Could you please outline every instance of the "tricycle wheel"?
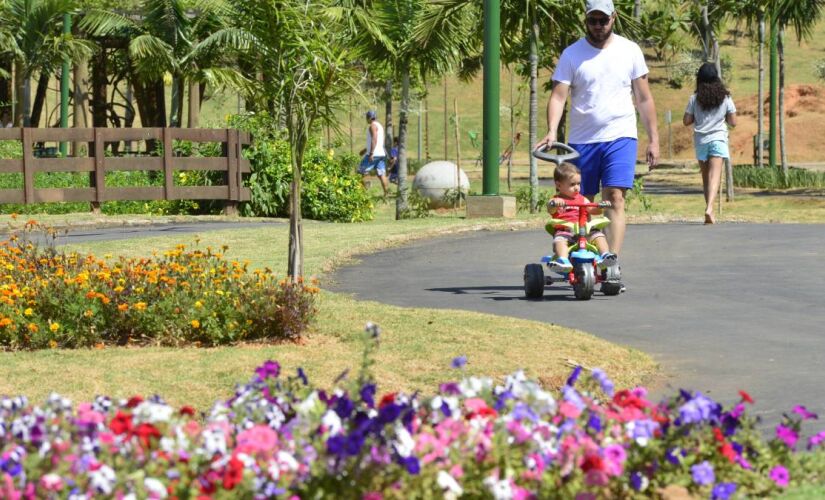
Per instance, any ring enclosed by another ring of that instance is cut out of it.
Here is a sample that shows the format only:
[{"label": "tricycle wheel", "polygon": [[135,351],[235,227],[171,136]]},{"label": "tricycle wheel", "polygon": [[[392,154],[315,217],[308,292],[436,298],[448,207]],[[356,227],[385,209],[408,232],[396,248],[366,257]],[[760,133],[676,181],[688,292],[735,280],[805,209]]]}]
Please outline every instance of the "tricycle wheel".
[{"label": "tricycle wheel", "polygon": [[542,264],[526,264],[524,271],[524,287],[525,295],[529,298],[539,298],[543,296],[545,280]]},{"label": "tricycle wheel", "polygon": [[577,264],[574,270],[576,281],[573,287],[575,296],[577,299],[584,300],[589,300],[593,294],[595,282],[595,275],[593,266],[590,262],[583,264]]}]

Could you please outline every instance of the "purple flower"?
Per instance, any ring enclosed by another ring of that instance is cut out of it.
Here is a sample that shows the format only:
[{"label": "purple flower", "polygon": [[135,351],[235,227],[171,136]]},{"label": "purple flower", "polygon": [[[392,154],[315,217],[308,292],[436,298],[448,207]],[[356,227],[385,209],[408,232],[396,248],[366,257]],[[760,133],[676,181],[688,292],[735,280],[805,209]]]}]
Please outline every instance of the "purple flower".
[{"label": "purple flower", "polygon": [[696,423],[715,421],[719,417],[721,409],[720,405],[711,399],[697,392],[695,396],[684,404],[679,409],[679,418],[682,425]]},{"label": "purple flower", "polygon": [[808,449],[810,449],[818,445],[824,441],[825,441],[825,431],[822,431],[809,438],[808,445]]},{"label": "purple flower", "polygon": [[302,381],[303,385],[308,385],[308,379],[303,369],[304,368],[298,367],[297,370],[297,374],[298,378]]},{"label": "purple flower", "polygon": [[262,365],[255,369],[255,371],[258,376],[259,380],[263,381],[270,377],[277,378],[279,374],[280,370],[280,366],[276,361],[268,360]]},{"label": "purple flower", "polygon": [[666,450],[665,457],[667,461],[674,465],[677,465],[681,464],[682,454],[678,448],[674,448]]},{"label": "purple flower", "polygon": [[789,448],[794,449],[799,437],[796,431],[789,427],[779,424],[776,428],[776,437],[780,440],[784,442]]},{"label": "purple flower", "polygon": [[403,465],[409,474],[413,475],[417,475],[420,471],[420,464],[418,459],[412,455],[408,457],[400,459],[401,465]]},{"label": "purple flower", "polygon": [[805,406],[801,405],[796,405],[792,411],[798,415],[804,420],[809,420],[818,419],[818,415],[815,413],[809,411]]},{"label": "purple flower", "polygon": [[365,384],[361,389],[360,394],[362,401],[370,408],[374,408],[374,398],[376,391],[376,384]]},{"label": "purple flower", "polygon": [[771,470],[769,475],[770,479],[774,481],[777,486],[785,488],[789,482],[789,472],[785,467],[781,465],[777,465]]},{"label": "purple flower", "polygon": [[587,426],[591,429],[596,433],[601,432],[602,428],[602,423],[600,418],[596,413],[591,413],[590,417],[589,417]]},{"label": "purple flower", "polygon": [[691,467],[691,472],[693,480],[696,484],[702,486],[714,483],[715,479],[714,469],[711,463],[707,461],[704,461]]},{"label": "purple flower", "polygon": [[736,483],[729,482],[731,483],[720,483],[715,486],[714,487],[711,494],[711,500],[726,500],[730,498],[736,491],[737,487]]},{"label": "purple flower", "polygon": [[566,385],[561,389],[562,393],[563,399],[576,407],[580,410],[585,410],[586,404],[575,389],[570,385]]},{"label": "purple flower", "polygon": [[632,488],[636,491],[644,491],[646,488],[649,482],[646,476],[638,472],[633,472],[630,476],[630,484]]},{"label": "purple flower", "polygon": [[458,395],[462,393],[457,383],[453,382],[449,382],[440,384],[439,388],[439,392],[449,395]]},{"label": "purple flower", "polygon": [[609,396],[613,397],[615,390],[614,384],[613,383],[602,369],[598,368],[594,368],[591,372],[593,379],[597,381],[600,385],[603,392]]},{"label": "purple flower", "polygon": [[568,378],[566,382],[566,385],[572,387],[576,383],[581,372],[583,368],[581,365],[575,367],[571,374]]},{"label": "purple flower", "polygon": [[464,367],[467,363],[467,357],[462,355],[454,358],[453,359],[451,363],[452,368],[459,369]]}]

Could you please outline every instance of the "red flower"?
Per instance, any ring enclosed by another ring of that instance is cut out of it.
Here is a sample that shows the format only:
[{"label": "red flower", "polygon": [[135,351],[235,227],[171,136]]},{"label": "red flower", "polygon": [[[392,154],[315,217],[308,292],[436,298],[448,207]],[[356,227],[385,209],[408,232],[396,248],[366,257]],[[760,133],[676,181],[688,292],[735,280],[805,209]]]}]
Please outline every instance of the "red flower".
[{"label": "red flower", "polygon": [[224,489],[231,490],[243,480],[243,463],[235,457],[233,456],[230,460],[226,469],[225,470],[222,483]]},{"label": "red flower", "polygon": [[142,445],[147,448],[150,448],[152,443],[152,438],[158,440],[162,437],[160,432],[154,425],[147,423],[141,423],[133,432],[134,435],[138,437]]},{"label": "red flower", "polygon": [[140,404],[143,400],[144,399],[140,396],[137,396],[137,395],[130,398],[127,403],[127,408],[134,408]]},{"label": "red flower", "polygon": [[736,463],[738,456],[735,450],[731,444],[726,442],[721,446],[719,447],[719,451],[721,455],[725,457],[732,463]]},{"label": "red flower", "polygon": [[132,419],[131,415],[118,411],[114,417],[111,421],[109,425],[110,430],[116,434],[119,435],[126,433],[131,433],[132,429]]},{"label": "red flower", "polygon": [[754,404],[754,400],[753,399],[746,391],[740,389],[739,394],[741,397],[743,402],[746,402],[750,404]]},{"label": "red flower", "polygon": [[604,471],[604,463],[601,457],[597,455],[593,454],[588,454],[584,459],[581,468],[585,473],[591,470]]},{"label": "red flower", "polygon": [[190,416],[194,416],[195,415],[195,411],[192,407],[187,405],[182,407],[179,412],[182,415]]},{"label": "red flower", "polygon": [[380,409],[387,405],[391,404],[395,402],[396,394],[397,393],[389,393],[385,395],[384,395],[380,401],[378,407]]},{"label": "red flower", "polygon": [[720,443],[725,443],[725,439],[722,432],[718,427],[714,427],[713,430],[714,438]]},{"label": "red flower", "polygon": [[630,390],[623,390],[616,393],[613,399],[613,403],[623,408],[631,407],[641,410],[649,406],[648,402],[632,393]]}]

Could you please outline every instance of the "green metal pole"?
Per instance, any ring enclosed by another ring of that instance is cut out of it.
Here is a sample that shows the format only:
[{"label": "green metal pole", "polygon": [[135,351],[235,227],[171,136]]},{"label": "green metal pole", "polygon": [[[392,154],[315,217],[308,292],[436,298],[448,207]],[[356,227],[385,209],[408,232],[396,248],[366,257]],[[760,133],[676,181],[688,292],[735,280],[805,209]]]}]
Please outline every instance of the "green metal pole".
[{"label": "green metal pole", "polygon": [[774,17],[771,22],[770,45],[770,99],[769,122],[769,166],[776,169],[777,161],[777,138],[778,94],[778,34],[779,30],[776,18]]},{"label": "green metal pole", "polygon": [[484,0],[484,41],[483,64],[483,177],[482,194],[494,196],[499,194],[499,173],[498,168],[500,123],[499,119],[500,99],[500,0]]},{"label": "green metal pole", "polygon": [[[60,109],[60,128],[68,128],[69,91],[70,65],[68,58],[64,58],[62,65],[62,69],[60,87],[61,94]],[[68,36],[71,32],[71,14],[65,13],[63,19],[63,34]],[[65,157],[68,153],[68,142],[60,142],[60,154]]]}]

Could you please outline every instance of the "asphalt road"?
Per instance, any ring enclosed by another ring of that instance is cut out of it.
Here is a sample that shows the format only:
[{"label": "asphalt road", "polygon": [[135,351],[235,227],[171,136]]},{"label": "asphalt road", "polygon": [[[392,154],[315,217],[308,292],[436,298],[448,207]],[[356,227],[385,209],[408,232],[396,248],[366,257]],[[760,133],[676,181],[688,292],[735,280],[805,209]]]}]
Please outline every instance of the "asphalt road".
[{"label": "asphalt road", "polygon": [[596,293],[591,301],[576,301],[569,286],[555,284],[548,288],[542,301],[526,300],[522,288],[523,265],[536,261],[550,249],[550,238],[541,231],[507,232],[483,232],[472,235],[444,237],[361,257],[358,264],[340,269],[325,286],[331,290],[354,293],[357,297],[402,306],[462,309],[542,321],[581,329],[615,343],[631,346],[652,354],[662,365],[666,381],[655,393],[672,394],[676,388],[698,389],[727,404],[738,398],[738,389],[746,389],[758,401],[755,410],[768,423],[776,422],[796,404],[805,404],[810,409],[825,415],[825,386],[821,378],[825,372],[825,267],[824,263],[825,225],[725,224],[710,226],[694,224],[630,225],[620,265],[629,291],[613,298]]}]

